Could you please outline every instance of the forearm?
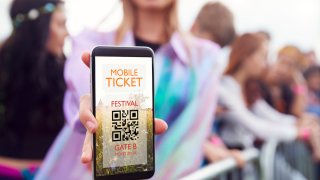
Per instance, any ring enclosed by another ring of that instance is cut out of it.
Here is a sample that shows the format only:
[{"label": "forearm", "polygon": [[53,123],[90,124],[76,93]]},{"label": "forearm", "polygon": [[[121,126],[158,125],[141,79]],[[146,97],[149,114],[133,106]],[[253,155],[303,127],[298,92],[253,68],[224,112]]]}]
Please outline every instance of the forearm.
[{"label": "forearm", "polygon": [[306,107],[306,96],[303,94],[295,94],[295,96],[290,109],[291,114],[292,114],[298,117],[301,117],[305,111]]},{"label": "forearm", "polygon": [[272,139],[276,139],[280,141],[291,141],[297,138],[297,129],[295,125],[293,124],[285,124],[279,125],[279,123],[275,123],[271,121],[267,120],[255,115],[251,112],[249,110],[243,109],[238,109],[228,113],[226,117],[241,124],[252,133],[256,136],[264,140]]},{"label": "forearm", "polygon": [[290,109],[290,113],[298,117],[301,117],[305,110],[307,101],[307,88],[305,80],[301,74],[299,73],[297,73],[294,77],[293,83],[292,87],[291,87],[294,94],[294,98]]}]

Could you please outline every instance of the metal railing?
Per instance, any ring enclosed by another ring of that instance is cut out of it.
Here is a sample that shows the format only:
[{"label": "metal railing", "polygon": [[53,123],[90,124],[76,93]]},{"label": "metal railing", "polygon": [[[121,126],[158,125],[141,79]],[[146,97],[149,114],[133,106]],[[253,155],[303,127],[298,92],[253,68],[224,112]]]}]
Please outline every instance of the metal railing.
[{"label": "metal railing", "polygon": [[[265,143],[260,151],[254,148],[243,151],[243,157],[247,164],[253,164],[258,171],[258,175],[252,179],[273,180],[316,180],[315,173],[314,164],[312,158],[311,151],[305,143],[299,141],[288,143],[279,143],[276,141],[270,141]],[[206,179],[229,179],[233,180],[237,179],[241,179],[241,173],[237,172],[238,169],[236,161],[232,158],[227,158],[227,159],[211,164],[210,164],[183,178],[183,180]],[[255,173],[253,170],[251,173]]]},{"label": "metal railing", "polygon": [[[232,171],[236,170],[237,169],[237,165],[236,161],[232,158],[226,158],[228,159],[208,165],[205,167],[181,179],[186,180],[205,179],[209,179],[220,178],[224,179],[224,178],[226,174],[231,172],[231,179],[233,179],[232,176]],[[244,159],[247,163],[251,162],[258,161],[259,157],[259,150],[258,150],[254,148],[243,151],[243,155]]]},{"label": "metal railing", "polygon": [[263,171],[263,176],[265,180],[270,180],[268,179],[277,180],[295,179],[302,180],[306,179],[309,180],[315,180],[316,176],[314,167],[314,163],[312,159],[312,153],[308,147],[305,143],[299,141],[288,143],[279,143],[276,141],[270,141],[264,145],[261,151],[260,164]]}]

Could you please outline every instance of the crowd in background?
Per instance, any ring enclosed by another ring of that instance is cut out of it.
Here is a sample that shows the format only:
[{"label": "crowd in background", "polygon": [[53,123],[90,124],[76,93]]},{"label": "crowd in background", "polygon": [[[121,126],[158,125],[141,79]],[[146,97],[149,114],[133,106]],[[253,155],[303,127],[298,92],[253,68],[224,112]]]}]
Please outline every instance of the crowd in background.
[{"label": "crowd in background", "polygon": [[[86,102],[81,97],[90,92],[90,71],[81,60],[83,53],[89,51],[96,45],[148,46],[155,51],[155,117],[163,119],[169,126],[168,131],[156,138],[156,171],[155,178],[176,179],[184,176],[208,164],[217,162],[230,157],[234,158],[241,169],[248,169],[241,152],[252,147],[261,148],[261,144],[271,140],[283,142],[302,141],[310,148],[315,166],[319,168],[320,156],[320,66],[318,58],[312,50],[305,52],[299,49],[299,44],[295,45],[288,44],[279,50],[275,59],[270,59],[269,45],[272,39],[268,32],[262,31],[237,34],[233,14],[226,6],[217,2],[210,2],[202,8],[189,32],[182,32],[178,25],[177,10],[177,0],[159,0],[152,2],[144,0],[123,0],[124,16],[122,23],[114,32],[99,32],[95,30],[87,30],[72,38],[72,52],[66,58],[63,52],[64,41],[68,34],[65,24],[66,20],[63,2],[58,0],[14,0],[11,6],[10,15],[14,29],[10,36],[0,44],[0,179],[32,179],[39,174],[45,178],[84,179],[91,178],[91,171],[86,164],[81,163],[80,158],[83,152],[82,146],[86,136],[87,124],[82,124],[79,115],[79,105]],[[254,172],[250,172],[245,174],[254,178]]]}]

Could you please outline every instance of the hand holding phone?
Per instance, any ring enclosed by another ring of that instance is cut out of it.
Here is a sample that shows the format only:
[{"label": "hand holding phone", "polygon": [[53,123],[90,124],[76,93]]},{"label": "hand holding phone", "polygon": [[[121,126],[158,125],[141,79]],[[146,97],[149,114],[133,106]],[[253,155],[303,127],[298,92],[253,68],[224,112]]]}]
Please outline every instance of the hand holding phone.
[{"label": "hand holding phone", "polygon": [[[105,70],[117,76],[111,77],[105,77],[105,85],[110,86],[109,88],[106,88],[107,97],[111,94],[111,98],[107,98],[106,97],[107,101],[112,99],[116,99],[119,97],[126,97],[129,92],[124,92],[132,87],[136,88],[146,82],[142,82],[143,77],[139,77],[139,67],[145,74],[146,70],[140,67],[144,66],[135,66],[138,64],[143,65],[143,62],[141,60],[145,58],[146,62],[149,62],[149,65],[151,61],[146,59],[151,54],[146,51],[148,56],[140,50],[146,50],[142,48],[132,49],[131,47],[128,53],[128,49],[124,48],[120,53],[119,58],[125,59],[122,64],[118,61],[114,62],[112,59],[115,59],[114,54],[110,56],[102,58],[102,62],[106,62],[111,63],[108,70]],[[120,151],[113,154],[114,155],[107,154],[104,158],[106,160],[114,160],[111,158],[115,158],[117,154],[120,155],[119,159],[126,153],[134,153],[131,157],[122,157],[121,161],[117,161],[121,164],[119,166],[115,165],[114,167],[108,166],[102,167],[102,171],[100,171],[100,176],[97,176],[96,171],[97,166],[94,165],[95,176],[96,180],[105,176],[116,177],[125,177],[129,175],[131,176],[128,178],[148,178],[153,174],[152,169],[154,170],[154,162],[149,162],[150,171],[146,171],[146,169],[141,169],[142,166],[147,164],[140,164],[139,159],[133,160],[135,151],[129,151],[131,150],[139,148],[139,145],[146,145],[148,139],[147,137],[146,141],[140,141],[136,139],[130,139],[129,142],[131,143],[124,143],[121,141],[117,143],[112,142],[108,145],[113,148],[114,146],[114,151]],[[90,110],[90,97],[91,96],[87,95],[81,98],[80,111],[80,117],[81,121],[85,126],[91,133],[96,131],[98,127],[98,124],[96,120]],[[116,107],[112,110],[109,111],[103,107],[104,113],[108,113],[112,114],[115,110],[118,114],[116,118],[121,116],[120,111],[122,114],[121,106],[130,106],[130,102],[131,101],[117,100],[109,101],[110,105]],[[88,132],[86,138],[84,145],[82,159],[83,162],[88,162],[92,160],[91,138],[87,138],[91,135]],[[167,127],[166,123],[161,120],[155,120],[155,133],[161,133],[165,131]],[[140,113],[139,108],[135,103],[131,103],[131,107],[136,107],[123,110],[127,113],[130,112],[130,109],[133,110],[133,116],[131,117],[137,118],[137,114]],[[119,139],[119,136],[114,137],[107,135],[109,133],[105,131],[105,137],[110,138],[106,141],[108,142]],[[154,155],[152,151],[149,151],[154,148],[149,146],[149,150],[146,155],[140,153],[140,157],[146,156],[153,157]],[[85,64],[89,65],[89,54],[85,53],[82,58]],[[95,158],[94,163],[101,163],[102,158]],[[124,79],[124,77],[119,77],[119,75],[127,75],[127,77],[135,77],[130,79]],[[116,88],[123,87],[126,89],[116,89],[113,93],[111,87],[115,87]],[[149,85],[149,90],[153,83],[152,81],[144,85],[144,87]],[[114,171],[119,173],[112,173],[115,168],[115,167],[119,167],[120,171]],[[145,133],[153,133],[149,127],[149,130],[144,129]],[[94,143],[94,150],[100,144]],[[149,135],[149,143],[153,144],[153,139],[150,139]],[[152,102],[148,102],[153,106],[153,95],[152,95]],[[96,95],[98,92],[93,90],[93,94]],[[103,173],[101,176],[101,172],[109,172],[104,175]],[[149,75],[152,67],[149,66]],[[109,128],[111,128],[110,125],[113,121],[110,121]],[[111,52],[116,52],[114,48]],[[129,60],[134,59],[139,62]],[[126,67],[127,71],[125,71],[123,67]],[[142,122],[145,120],[141,119],[138,119]],[[128,67],[134,67],[131,70]],[[94,84],[94,89],[96,88],[96,84]],[[118,93],[119,96],[113,96]],[[142,159],[143,161],[147,161],[147,159]],[[154,122],[149,120],[149,124],[150,123]],[[102,126],[100,121],[99,127]],[[148,67],[148,63],[144,64]],[[153,91],[149,91],[149,93],[153,93]],[[95,113],[95,105],[93,109]],[[150,159],[154,161],[154,157]],[[107,171],[103,171],[103,169],[107,169]],[[108,123],[105,127],[108,128]],[[128,168],[129,165],[132,168]],[[96,141],[95,137],[93,140]],[[125,163],[129,162],[128,165]],[[114,57],[110,59],[109,57]],[[115,71],[118,69],[118,72]],[[103,82],[102,80],[99,82]],[[125,50],[126,52],[122,51]],[[100,152],[104,153],[103,151]],[[127,170],[128,172],[124,171]]]}]

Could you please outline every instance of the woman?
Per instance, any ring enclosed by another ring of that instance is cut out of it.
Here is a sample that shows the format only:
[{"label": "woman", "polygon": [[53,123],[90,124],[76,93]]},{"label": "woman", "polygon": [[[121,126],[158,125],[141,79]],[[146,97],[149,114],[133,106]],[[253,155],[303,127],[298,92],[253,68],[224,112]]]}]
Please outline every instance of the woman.
[{"label": "woman", "polygon": [[281,112],[287,114],[292,114],[301,118],[305,112],[307,100],[307,89],[306,82],[304,78],[302,73],[304,68],[302,64],[305,60],[304,54],[295,46],[286,46],[279,51],[278,55],[278,59],[276,63],[269,70],[266,74],[265,81],[264,79],[266,85],[265,89],[265,93],[264,97],[269,104],[276,109]]},{"label": "woman", "polygon": [[[12,3],[10,14],[14,28],[12,33],[8,39],[1,45],[0,54],[0,164],[0,179],[8,177],[14,177],[21,178],[30,167],[38,167],[43,159],[47,151],[62,127],[64,123],[64,118],[62,106],[65,89],[65,85],[63,77],[63,68],[65,59],[63,53],[63,46],[64,40],[68,33],[65,26],[65,17],[61,2],[57,0],[35,0],[29,1],[17,0]],[[13,173],[6,174],[8,171]]]},{"label": "woman", "polygon": [[307,112],[313,113],[320,117],[320,66],[315,66],[317,65],[309,67],[304,74],[305,77],[307,82],[308,88],[308,95]]},{"label": "woman", "polygon": [[[72,54],[66,64],[65,75],[68,86],[68,90],[65,96],[64,109],[70,125],[78,131],[85,131],[78,118],[80,97],[90,91],[89,69],[79,60],[83,52],[89,51],[95,46],[100,44],[111,45],[122,45],[126,46],[139,45],[149,46],[156,52],[155,61],[155,117],[165,119],[170,127],[166,134],[157,138],[156,143],[156,178],[168,178],[175,179],[197,169],[201,165],[202,151],[202,145],[210,131],[216,102],[216,93],[218,73],[215,68],[218,46],[208,41],[198,39],[182,33],[178,27],[177,4],[177,0],[123,0],[124,16],[122,23],[115,32],[103,33],[92,31],[86,31],[74,40]],[[87,112],[85,119],[81,119],[88,130],[88,137],[82,152],[79,148],[77,154],[83,154],[82,161],[88,163],[92,158],[92,153],[89,135],[96,130],[96,121],[90,112],[88,106],[83,106],[88,108],[82,112]],[[65,177],[69,173],[61,170],[48,175]],[[91,97],[85,97],[82,104],[90,104],[87,99]],[[84,54],[84,59],[87,63],[88,54]],[[64,163],[58,161],[57,165]],[[45,173],[40,177],[46,177]],[[68,159],[60,158],[61,161]]]},{"label": "woman", "polygon": [[[230,56],[230,63],[222,80],[222,87],[219,92],[219,103],[228,110],[223,116],[225,121],[222,130],[222,137],[229,146],[234,147],[240,147],[245,148],[252,147],[255,139],[267,140],[274,139],[280,141],[293,141],[296,139],[309,140],[313,146],[314,134],[313,129],[308,125],[297,123],[298,121],[296,117],[279,113],[267,104],[263,99],[259,91],[253,91],[247,92],[251,81],[260,79],[265,71],[267,63],[268,44],[265,38],[259,34],[248,33],[243,35],[236,40],[232,48]],[[314,145],[314,155],[319,158],[318,149]]]}]

